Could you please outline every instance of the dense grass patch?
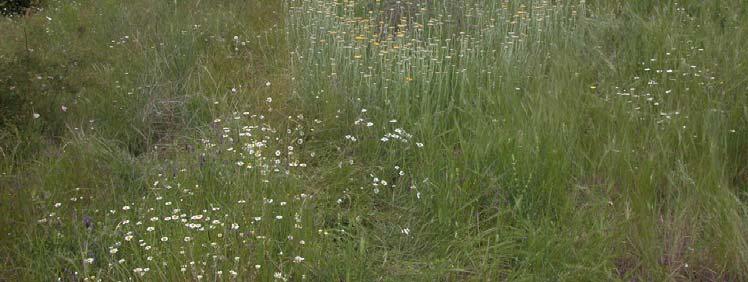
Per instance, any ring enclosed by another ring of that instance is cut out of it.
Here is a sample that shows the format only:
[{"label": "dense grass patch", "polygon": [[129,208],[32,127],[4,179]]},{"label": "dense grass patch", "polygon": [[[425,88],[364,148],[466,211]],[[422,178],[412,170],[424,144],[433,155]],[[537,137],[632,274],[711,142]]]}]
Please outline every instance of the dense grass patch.
[{"label": "dense grass patch", "polygon": [[[733,180],[744,169],[746,81],[739,74],[746,65],[725,63],[742,61],[739,45],[747,30],[740,23],[746,11],[735,2],[688,4],[539,3],[472,1],[456,7],[447,1],[419,2],[344,2],[307,1],[291,8],[289,25],[299,51],[294,58],[301,73],[318,74],[302,76],[298,87],[316,94],[297,96],[307,104],[324,100],[313,112],[334,112],[353,121],[371,121],[375,129],[352,135],[363,142],[352,145],[356,154],[379,167],[400,166],[415,168],[413,173],[430,184],[415,191],[421,201],[402,196],[399,188],[380,198],[393,206],[409,207],[403,211],[381,210],[385,214],[401,214],[401,221],[424,233],[409,240],[409,245],[425,247],[404,252],[417,261],[432,262],[436,256],[477,277],[496,277],[493,271],[508,272],[506,278],[552,277],[575,280],[643,277],[647,279],[710,279],[743,277],[745,270],[745,206],[740,202],[746,186]],[[424,149],[414,155],[383,152],[374,145],[389,125],[392,119],[426,143]],[[514,246],[499,252],[485,251],[489,245]],[[440,248],[473,240],[477,246]],[[519,227],[519,239],[505,235]],[[383,259],[393,250],[385,247],[379,257]],[[537,247],[529,234],[540,236]],[[703,253],[721,254],[707,259]],[[726,245],[741,246],[728,251]]]},{"label": "dense grass patch", "polygon": [[0,102],[0,185],[2,189],[0,255],[5,264],[0,277],[18,280],[324,280],[570,280],[745,280],[748,276],[748,209],[748,87],[746,58],[747,8],[739,1],[633,2],[585,1],[367,1],[51,1],[37,15],[0,21]]}]

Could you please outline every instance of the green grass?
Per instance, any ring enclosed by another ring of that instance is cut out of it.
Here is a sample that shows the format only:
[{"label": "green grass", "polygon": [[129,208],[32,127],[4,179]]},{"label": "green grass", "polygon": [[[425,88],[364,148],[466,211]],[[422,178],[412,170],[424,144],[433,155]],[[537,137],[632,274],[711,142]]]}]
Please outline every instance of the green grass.
[{"label": "green grass", "polygon": [[5,215],[0,223],[0,278],[11,280],[151,280],[469,281],[748,280],[748,82],[747,78],[748,8],[740,1],[488,1],[402,1],[380,0],[330,1],[108,1],[50,1],[34,15],[0,20],[0,213]]}]

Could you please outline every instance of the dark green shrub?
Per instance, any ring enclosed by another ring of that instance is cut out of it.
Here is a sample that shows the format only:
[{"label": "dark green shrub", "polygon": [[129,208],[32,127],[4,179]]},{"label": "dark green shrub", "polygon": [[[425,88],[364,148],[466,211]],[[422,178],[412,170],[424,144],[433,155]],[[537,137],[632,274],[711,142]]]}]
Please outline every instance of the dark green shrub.
[{"label": "dark green shrub", "polygon": [[36,0],[0,0],[0,14],[5,15],[24,14],[29,9],[33,7],[37,7],[40,1]]}]

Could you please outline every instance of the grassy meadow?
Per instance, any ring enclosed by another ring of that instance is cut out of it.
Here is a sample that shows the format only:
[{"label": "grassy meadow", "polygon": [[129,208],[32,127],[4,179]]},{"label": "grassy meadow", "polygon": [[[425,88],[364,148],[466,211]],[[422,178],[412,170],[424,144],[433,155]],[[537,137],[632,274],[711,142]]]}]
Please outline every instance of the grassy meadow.
[{"label": "grassy meadow", "polygon": [[748,7],[743,0],[704,1],[354,0],[177,0],[171,1],[49,0],[24,16],[0,17],[0,215],[0,281],[662,281],[748,281],[748,48]]}]

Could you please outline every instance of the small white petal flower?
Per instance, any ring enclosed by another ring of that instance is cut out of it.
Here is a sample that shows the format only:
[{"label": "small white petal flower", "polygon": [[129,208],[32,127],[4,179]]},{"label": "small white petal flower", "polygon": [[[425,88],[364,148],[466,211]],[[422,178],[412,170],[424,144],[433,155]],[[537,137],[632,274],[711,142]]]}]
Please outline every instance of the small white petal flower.
[{"label": "small white petal flower", "polygon": [[403,228],[405,229],[401,229],[401,233],[405,235],[410,235],[410,229],[408,228]]}]

